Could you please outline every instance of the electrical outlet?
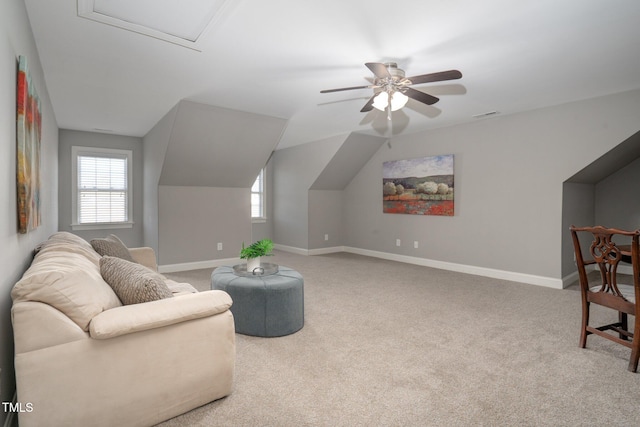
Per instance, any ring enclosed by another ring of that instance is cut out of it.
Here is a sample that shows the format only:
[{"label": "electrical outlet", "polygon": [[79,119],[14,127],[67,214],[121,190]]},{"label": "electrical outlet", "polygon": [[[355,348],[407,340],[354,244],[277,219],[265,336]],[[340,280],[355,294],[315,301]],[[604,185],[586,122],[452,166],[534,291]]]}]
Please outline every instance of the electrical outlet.
[{"label": "electrical outlet", "polygon": [[401,246],[401,241],[400,239],[396,239],[396,246],[399,246],[397,247]]},{"label": "electrical outlet", "polygon": [[418,241],[414,241],[414,247],[415,249],[419,248],[419,243]]},{"label": "electrical outlet", "polygon": [[324,235],[324,240],[327,241],[329,240],[329,235],[327,234]]},{"label": "electrical outlet", "polygon": [[217,242],[217,249],[218,251],[222,251],[223,249],[223,245],[220,241],[218,244]]}]

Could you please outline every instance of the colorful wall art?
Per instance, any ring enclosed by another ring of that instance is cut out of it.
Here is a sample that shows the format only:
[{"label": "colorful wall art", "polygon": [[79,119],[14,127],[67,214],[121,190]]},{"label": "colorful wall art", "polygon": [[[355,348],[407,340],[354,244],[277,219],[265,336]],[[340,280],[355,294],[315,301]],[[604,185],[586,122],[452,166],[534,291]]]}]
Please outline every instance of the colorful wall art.
[{"label": "colorful wall art", "polygon": [[441,155],[436,156],[383,162],[383,212],[397,214],[454,216],[454,155]]},{"label": "colorful wall art", "polygon": [[18,67],[17,98],[17,193],[18,215],[18,233],[26,233],[37,228],[41,222],[40,191],[40,151],[42,120],[39,100],[34,86],[31,81],[27,65],[26,57],[20,55]]}]

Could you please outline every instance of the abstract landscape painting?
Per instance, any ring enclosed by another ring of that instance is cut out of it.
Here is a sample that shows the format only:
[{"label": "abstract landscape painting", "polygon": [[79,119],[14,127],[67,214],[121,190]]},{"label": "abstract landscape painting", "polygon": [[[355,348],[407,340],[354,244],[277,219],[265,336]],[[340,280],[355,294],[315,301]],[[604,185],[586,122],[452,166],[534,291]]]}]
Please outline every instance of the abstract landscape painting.
[{"label": "abstract landscape painting", "polygon": [[26,57],[20,55],[18,67],[17,98],[17,193],[18,215],[18,233],[26,233],[38,227],[41,222],[40,195],[40,148],[42,119],[40,113],[40,104],[28,71]]},{"label": "abstract landscape painting", "polygon": [[454,216],[454,156],[451,154],[410,159],[383,162],[383,213],[403,214]]}]

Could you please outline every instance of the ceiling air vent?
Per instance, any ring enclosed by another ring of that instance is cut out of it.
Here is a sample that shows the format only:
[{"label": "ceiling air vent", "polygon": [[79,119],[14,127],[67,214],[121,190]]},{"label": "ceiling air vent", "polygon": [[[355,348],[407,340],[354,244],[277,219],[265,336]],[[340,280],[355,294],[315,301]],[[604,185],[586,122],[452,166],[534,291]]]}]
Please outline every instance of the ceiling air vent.
[{"label": "ceiling air vent", "polygon": [[490,111],[484,113],[478,114],[471,116],[474,118],[482,118],[491,116],[499,114],[499,112],[497,111]]}]

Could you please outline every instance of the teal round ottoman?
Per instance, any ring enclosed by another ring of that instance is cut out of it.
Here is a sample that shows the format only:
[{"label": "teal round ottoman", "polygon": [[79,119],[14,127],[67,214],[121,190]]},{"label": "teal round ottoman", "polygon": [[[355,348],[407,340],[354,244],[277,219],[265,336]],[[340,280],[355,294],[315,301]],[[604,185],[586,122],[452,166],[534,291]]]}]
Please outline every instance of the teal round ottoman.
[{"label": "teal round ottoman", "polygon": [[247,335],[263,337],[275,337],[289,335],[301,329],[304,324],[304,302],[303,277],[296,271],[287,267],[279,266],[277,272],[271,275],[241,276],[235,274],[233,267],[224,266],[214,269],[211,278],[211,288],[223,290],[231,296],[233,303],[231,308],[234,318],[236,332]]}]

